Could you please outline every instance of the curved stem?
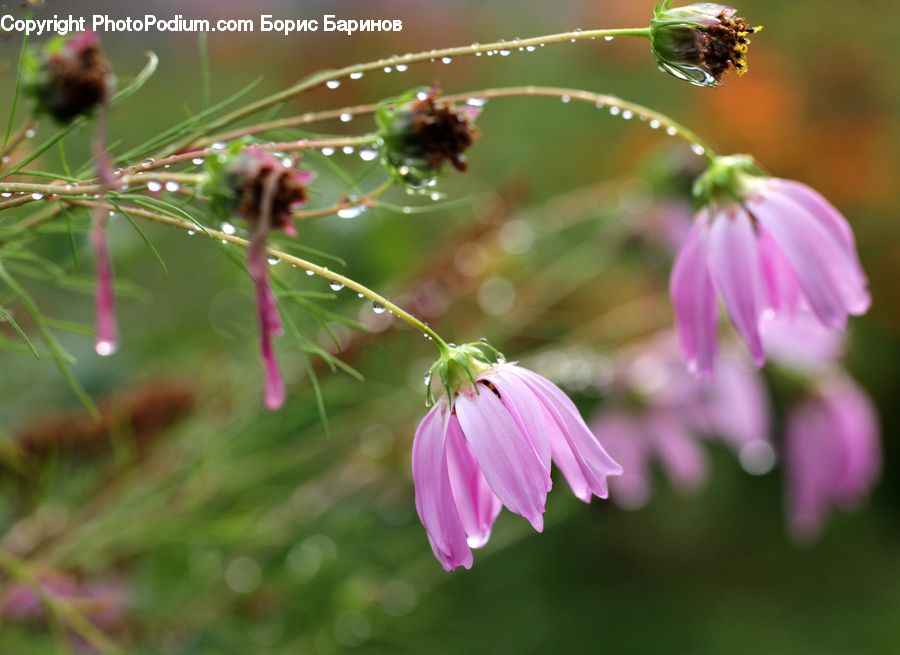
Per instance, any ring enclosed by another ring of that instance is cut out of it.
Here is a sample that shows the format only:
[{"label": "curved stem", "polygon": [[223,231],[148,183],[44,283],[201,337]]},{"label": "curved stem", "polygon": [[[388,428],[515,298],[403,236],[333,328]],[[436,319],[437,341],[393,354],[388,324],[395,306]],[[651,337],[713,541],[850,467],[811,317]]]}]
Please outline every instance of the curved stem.
[{"label": "curved stem", "polygon": [[546,45],[604,38],[627,37],[650,38],[650,27],[609,29],[579,30],[528,38],[440,49],[389,57],[378,60],[314,74],[286,89],[243,107],[207,124],[201,132],[168,148],[166,152],[177,152],[189,146],[197,140],[215,130],[222,129],[258,112],[287,101],[317,87],[352,76],[356,77],[368,72],[429,61],[435,61],[496,52],[502,55],[508,54],[513,50],[533,50]]},{"label": "curved stem", "polygon": [[363,195],[348,198],[328,207],[306,210],[300,210],[294,211],[292,215],[295,220],[305,220],[323,217],[338,214],[341,210],[359,207],[364,207],[368,208],[378,198],[395,185],[394,184],[393,178],[375,189]]},{"label": "curved stem", "polygon": [[[662,129],[671,136],[677,136],[688,142],[698,154],[703,155],[710,161],[717,156],[709,144],[693,131],[665,114],[645,106],[610,95],[576,89],[528,85],[519,87],[491,88],[455,94],[443,94],[439,96],[443,100],[457,102],[476,99],[481,100],[510,97],[547,97],[588,103],[606,108],[617,108],[619,116],[629,112],[640,119],[646,119],[655,127]],[[343,115],[360,116],[374,113],[379,108],[379,104],[365,104],[318,112],[309,112],[299,116],[289,117],[244,128],[220,135],[216,140],[223,140],[267,132],[273,130],[300,126],[335,119]]]},{"label": "curved stem", "polygon": [[[271,247],[267,247],[268,254],[292,265],[312,273],[327,280],[335,282],[358,293],[381,306],[408,324],[431,338],[442,352],[449,348],[445,340],[429,326],[383,296],[354,280],[329,269]],[[123,206],[116,207],[108,203],[78,200],[67,200],[70,204],[92,208],[100,207],[114,211],[125,211],[132,216],[136,216],[191,232],[201,233],[210,238],[238,245],[244,248],[249,247],[250,243],[247,239],[209,228],[187,221],[170,217],[137,207]]]}]

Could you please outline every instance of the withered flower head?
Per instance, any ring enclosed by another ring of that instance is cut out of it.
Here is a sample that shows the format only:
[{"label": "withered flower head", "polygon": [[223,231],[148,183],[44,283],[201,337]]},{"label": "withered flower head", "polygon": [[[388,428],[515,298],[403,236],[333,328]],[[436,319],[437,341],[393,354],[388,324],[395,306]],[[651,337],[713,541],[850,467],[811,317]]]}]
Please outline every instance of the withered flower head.
[{"label": "withered flower head", "polygon": [[292,211],[307,201],[309,194],[307,186],[313,174],[293,168],[274,155],[257,147],[248,147],[238,144],[220,157],[208,158],[211,170],[210,183],[208,190],[214,208],[226,219],[237,214],[253,225],[262,214],[262,204],[265,187],[273,175],[277,176],[270,212],[271,228],[290,234],[295,232],[292,216]]},{"label": "withered flower head", "polygon": [[98,38],[94,32],[86,32],[68,39],[54,39],[41,49],[29,51],[23,62],[23,75],[25,90],[35,99],[37,112],[47,113],[60,123],[68,123],[77,117],[88,113],[111,97],[115,84],[111,66],[100,47]]},{"label": "withered flower head", "polygon": [[723,75],[730,69],[734,69],[740,77],[748,71],[747,54],[751,35],[763,30],[761,26],[751,27],[743,18],[736,16],[735,8],[713,3],[697,3],[681,7],[670,8],[671,0],[658,4],[651,26],[651,48],[657,59],[660,69],[698,86],[712,87],[721,84]]},{"label": "withered flower head", "polygon": [[449,162],[456,170],[464,172],[468,165],[464,153],[475,141],[480,133],[473,123],[479,112],[477,108],[468,106],[458,107],[437,98],[437,89],[433,88],[429,90],[418,89],[380,105],[376,117],[384,147],[384,159],[391,172],[410,188],[423,188],[440,173],[445,162]]}]

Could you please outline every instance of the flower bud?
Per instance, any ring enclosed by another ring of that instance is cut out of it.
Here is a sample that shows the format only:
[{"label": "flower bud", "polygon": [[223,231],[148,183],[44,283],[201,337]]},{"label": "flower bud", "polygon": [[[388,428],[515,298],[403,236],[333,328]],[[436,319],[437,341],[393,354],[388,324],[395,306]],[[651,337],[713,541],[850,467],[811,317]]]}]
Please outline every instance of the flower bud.
[{"label": "flower bud", "polygon": [[463,153],[474,143],[479,133],[473,123],[479,112],[478,108],[470,107],[458,108],[437,99],[437,89],[426,90],[418,89],[381,105],[376,115],[376,119],[384,147],[384,162],[394,176],[409,188],[424,189],[440,172],[445,162],[449,162],[457,170],[463,172],[467,169],[467,161]]},{"label": "flower bud", "polygon": [[97,35],[93,32],[85,32],[67,40],[60,38],[50,40],[41,50],[29,50],[23,61],[23,81],[25,91],[35,99],[36,112],[49,114],[60,123],[68,123],[77,117],[88,113],[109,99],[115,86],[115,78],[109,63],[100,47]]},{"label": "flower bud", "polygon": [[743,18],[736,16],[735,8],[713,3],[696,3],[682,7],[670,8],[671,0],[667,0],[658,4],[651,25],[651,49],[657,59],[660,69],[695,85],[708,87],[719,86],[725,73],[732,67],[740,77],[748,70],[746,56],[750,42],[749,36],[762,30],[761,26],[751,27]]},{"label": "flower bud", "polygon": [[292,212],[296,207],[305,203],[308,198],[308,185],[314,174],[287,166],[281,159],[262,149],[236,142],[223,155],[207,158],[207,165],[210,175],[206,190],[211,199],[212,210],[225,220],[237,215],[254,225],[262,212],[263,191],[267,180],[274,174],[278,178],[272,200],[271,213],[271,228],[293,235],[295,230],[292,220]]}]

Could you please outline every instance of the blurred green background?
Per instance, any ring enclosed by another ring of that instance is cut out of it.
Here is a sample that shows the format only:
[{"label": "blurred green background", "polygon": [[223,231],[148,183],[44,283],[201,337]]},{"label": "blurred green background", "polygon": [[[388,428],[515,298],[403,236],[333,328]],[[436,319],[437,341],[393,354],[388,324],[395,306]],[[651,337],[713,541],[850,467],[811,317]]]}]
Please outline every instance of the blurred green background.
[{"label": "blurred green background", "polygon": [[[433,557],[415,513],[409,463],[411,438],[423,410],[422,375],[436,354],[431,344],[343,290],[321,303],[332,313],[369,324],[374,337],[326,317],[343,349],[306,313],[295,317],[304,334],[361,372],[364,383],[304,356],[287,336],[278,343],[290,397],[278,414],[263,411],[251,282],[216,245],[157,225],[142,226],[168,265],[167,274],[128,223],[113,223],[109,234],[117,273],[141,290],[119,301],[123,348],[114,358],[97,358],[87,335],[59,335],[79,360],[76,375],[94,397],[126,415],[140,411],[162,424],[86,433],[78,443],[64,443],[84,414],[51,363],[2,354],[0,429],[5,451],[25,435],[41,447],[0,476],[0,544],[38,566],[126,586],[126,614],[112,632],[127,652],[187,654],[400,653],[594,653],[900,653],[900,452],[894,434],[900,422],[900,287],[896,285],[900,94],[897,3],[883,0],[864,3],[758,0],[738,7],[751,23],[766,25],[750,50],[750,74],[710,92],[658,73],[644,41],[586,42],[497,57],[428,64],[316,91],[285,107],[285,115],[377,100],[434,81],[448,92],[522,84],[563,86],[616,94],[669,113],[727,152],[750,152],[777,176],[799,179],[820,190],[847,215],[857,234],[875,303],[867,317],[853,321],[848,366],[879,405],[885,452],[884,474],[869,504],[858,513],[834,515],[817,543],[798,548],[785,536],[780,472],[751,478],[720,448],[708,488],[693,497],[680,497],[662,485],[647,509],[628,513],[598,499],[583,507],[559,480],[549,500],[546,533],[537,536],[520,519],[505,512],[471,570],[445,574]],[[447,207],[392,191],[386,201],[435,210],[409,214],[379,209],[352,220],[325,219],[301,225],[300,241],[346,260],[345,274],[414,307],[443,335],[460,343],[486,336],[511,358],[586,351],[604,356],[672,322],[665,290],[668,262],[631,244],[628,222],[652,201],[647,164],[686,149],[638,122],[626,123],[590,107],[541,98],[488,102],[468,175],[446,174]],[[653,1],[471,2],[234,2],[50,2],[40,11],[222,18],[252,15],[402,18],[403,33],[209,36],[213,99],[222,99],[261,76],[255,98],[284,87],[311,72],[397,53],[569,30],[648,24]],[[140,142],[202,108],[201,64],[195,34],[106,34],[102,41],[122,79],[139,71],[148,48],[160,54],[159,72],[139,93],[113,111],[109,138],[126,146]],[[91,323],[91,296],[35,283],[30,288],[49,317]],[[7,622],[0,627],[0,654],[54,653],[51,633]],[[320,172],[316,203],[328,205],[346,188],[327,162],[359,171],[358,157],[308,155],[305,162]],[[276,272],[300,290],[330,293],[325,283],[280,266]],[[87,156],[90,132],[83,130],[66,141],[69,158],[79,163]],[[68,241],[56,235],[40,245],[44,252],[71,266]],[[372,130],[370,118],[322,126],[330,134]],[[315,369],[330,427],[325,434],[308,365]],[[568,388],[588,417],[599,401],[595,394]],[[14,70],[20,39],[9,36],[0,46]],[[7,114],[14,72],[3,74],[3,117]],[[90,275],[90,253],[82,245],[79,272]],[[41,163],[59,166],[52,150]]]}]

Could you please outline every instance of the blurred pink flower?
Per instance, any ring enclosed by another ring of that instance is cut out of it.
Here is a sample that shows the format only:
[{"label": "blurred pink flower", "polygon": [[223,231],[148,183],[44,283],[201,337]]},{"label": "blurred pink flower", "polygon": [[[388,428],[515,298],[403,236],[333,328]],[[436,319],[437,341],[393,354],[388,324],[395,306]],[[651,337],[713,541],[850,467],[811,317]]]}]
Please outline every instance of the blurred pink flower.
[{"label": "blurred pink flower", "polygon": [[813,396],[792,410],[788,419],[785,449],[785,471],[788,489],[787,504],[789,528],[794,536],[801,540],[810,540],[818,535],[832,506],[853,509],[865,499],[880,473],[881,459],[877,416],[869,398],[849,377],[837,374],[818,381]]},{"label": "blurred pink flower", "polygon": [[752,473],[766,473],[774,462],[774,452],[769,440],[769,414],[765,388],[757,372],[734,357],[726,356],[717,361],[715,382],[690,375],[681,363],[674,336],[667,333],[640,351],[639,355],[625,358],[618,378],[624,386],[619,394],[624,402],[616,402],[614,393],[609,405],[596,416],[591,427],[605,448],[624,468],[624,474],[611,482],[612,500],[622,507],[636,509],[648,502],[652,489],[652,464],[658,462],[677,491],[688,492],[699,488],[706,481],[707,459],[700,437],[713,436],[721,438],[737,453],[744,468]]},{"label": "blurred pink flower", "polygon": [[866,277],[858,260],[853,235],[844,217],[817,192],[795,181],[745,175],[740,178],[740,202],[722,201],[700,212],[678,256],[669,282],[681,344],[690,369],[700,374],[711,375],[717,353],[718,296],[722,298],[732,323],[745,341],[756,365],[763,365],[765,352],[759,330],[763,316],[791,316],[807,306],[823,325],[832,329],[845,329],[848,315],[864,314],[870,303]]},{"label": "blurred pink flower", "polygon": [[421,422],[414,439],[412,465],[417,510],[437,559],[447,571],[463,566],[470,569],[473,561],[471,549],[485,545],[502,505],[527,519],[537,531],[542,531],[546,496],[552,485],[550,475],[552,460],[560,469],[577,497],[588,503],[593,495],[603,498],[608,496],[607,477],[621,474],[622,468],[609,456],[585,424],[573,402],[554,384],[537,374],[508,362],[487,368],[476,375],[477,385],[468,384],[454,394],[452,408],[446,395],[438,401]]},{"label": "blurred pink flower", "polygon": [[38,583],[41,587],[41,594],[32,586],[17,583],[9,585],[3,598],[2,609],[2,617],[10,621],[29,621],[45,624],[48,614],[42,595],[51,597],[57,601],[71,606],[97,627],[107,633],[118,631],[123,625],[128,598],[128,590],[120,578],[110,578],[80,582],[72,575],[54,572],[47,572],[38,576]]}]

